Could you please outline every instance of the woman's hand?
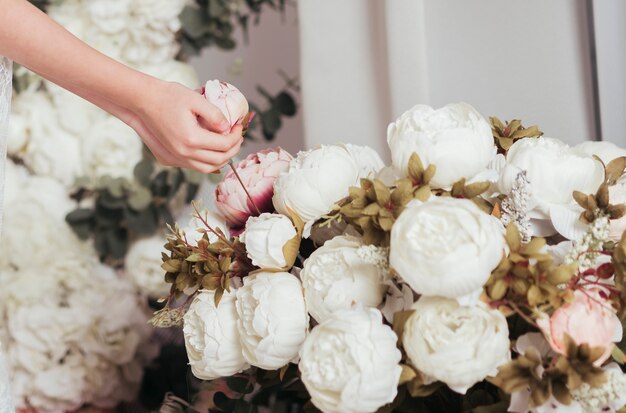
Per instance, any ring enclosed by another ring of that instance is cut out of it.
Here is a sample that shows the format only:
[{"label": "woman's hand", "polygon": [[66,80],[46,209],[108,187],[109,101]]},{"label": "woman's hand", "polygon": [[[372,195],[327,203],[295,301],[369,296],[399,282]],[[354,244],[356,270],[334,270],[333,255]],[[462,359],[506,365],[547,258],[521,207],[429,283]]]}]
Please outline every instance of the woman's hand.
[{"label": "woman's hand", "polygon": [[138,100],[132,117],[126,121],[140,136],[158,160],[165,165],[189,168],[205,173],[213,172],[220,169],[239,152],[243,139],[241,126],[236,126],[231,130],[230,125],[220,110],[196,92],[176,83],[153,80],[150,88]]},{"label": "woman's hand", "polygon": [[[166,165],[190,168],[206,173],[215,171],[225,165],[238,151],[243,140],[241,126],[230,129],[227,121],[219,110],[198,93],[178,84],[161,81],[132,69],[113,60],[93,49],[72,35],[27,1],[21,0],[5,0],[0,15],[0,55],[6,56],[24,65],[47,79],[88,100],[121,119],[137,132],[159,161]],[[54,44],[54,49],[48,46]]]}]

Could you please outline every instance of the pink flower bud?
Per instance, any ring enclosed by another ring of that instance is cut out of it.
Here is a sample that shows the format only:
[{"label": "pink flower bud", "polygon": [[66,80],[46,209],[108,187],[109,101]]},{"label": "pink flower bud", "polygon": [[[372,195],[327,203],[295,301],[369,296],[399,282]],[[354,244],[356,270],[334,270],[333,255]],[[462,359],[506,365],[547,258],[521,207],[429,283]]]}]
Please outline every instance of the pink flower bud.
[{"label": "pink flower bud", "polygon": [[244,95],[234,86],[228,83],[217,80],[211,80],[206,82],[205,86],[200,91],[208,101],[219,108],[229,123],[231,127],[241,123],[249,110],[249,105]]},{"label": "pink flower bud", "polygon": [[280,173],[287,170],[290,162],[293,158],[289,153],[280,148],[264,150],[250,155],[236,165],[236,170],[252,199],[248,198],[246,192],[232,170],[228,171],[215,191],[217,209],[233,229],[242,229],[249,217],[259,215],[254,205],[258,208],[260,213],[274,211],[272,200],[274,183]]}]

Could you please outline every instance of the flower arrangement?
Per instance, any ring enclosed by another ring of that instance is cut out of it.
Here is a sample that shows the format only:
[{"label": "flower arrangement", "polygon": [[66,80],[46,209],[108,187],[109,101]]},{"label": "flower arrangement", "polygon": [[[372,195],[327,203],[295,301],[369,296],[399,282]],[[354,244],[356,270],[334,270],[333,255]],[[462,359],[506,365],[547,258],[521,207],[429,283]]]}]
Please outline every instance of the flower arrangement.
[{"label": "flower arrangement", "polygon": [[328,145],[290,156],[281,149],[267,150],[234,164],[214,193],[223,220],[222,226],[210,224],[211,214],[196,207],[190,228],[173,227],[161,263],[171,290],[168,300],[152,319],[154,326],[182,325],[191,372],[215,390],[210,405],[220,411],[257,411],[258,406],[269,406],[271,411],[374,412],[616,412],[626,406],[622,322],[626,313],[625,151],[609,143],[591,142],[573,147],[546,136],[536,127],[524,128],[519,120],[504,123],[493,117],[489,123],[472,106],[462,103],[435,109],[419,104],[403,114],[387,128],[392,164],[387,167],[372,149],[349,144]]}]

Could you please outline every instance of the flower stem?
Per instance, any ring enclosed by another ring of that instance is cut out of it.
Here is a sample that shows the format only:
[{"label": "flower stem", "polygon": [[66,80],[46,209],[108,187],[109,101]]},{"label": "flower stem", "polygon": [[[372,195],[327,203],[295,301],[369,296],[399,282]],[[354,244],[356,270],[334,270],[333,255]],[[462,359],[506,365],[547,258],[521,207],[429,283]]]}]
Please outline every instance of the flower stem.
[{"label": "flower stem", "polygon": [[236,177],[241,185],[248,198],[256,210],[257,214],[260,215],[261,213],[260,209],[259,209],[254,200],[251,196],[241,178],[236,170],[236,168],[233,163],[232,158],[228,163],[228,164]]},{"label": "flower stem", "polygon": [[228,245],[232,247],[233,244],[228,241],[225,237],[212,228],[210,224],[208,222],[200,213],[195,203],[196,202],[192,202],[192,207],[193,207],[196,214],[196,216],[205,226],[209,231],[215,235],[222,241]]}]

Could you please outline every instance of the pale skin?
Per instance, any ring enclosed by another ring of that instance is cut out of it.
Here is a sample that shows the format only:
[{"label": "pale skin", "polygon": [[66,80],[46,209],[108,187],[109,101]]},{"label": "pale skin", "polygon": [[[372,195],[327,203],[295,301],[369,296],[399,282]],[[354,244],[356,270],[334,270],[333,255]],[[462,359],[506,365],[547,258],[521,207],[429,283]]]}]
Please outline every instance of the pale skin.
[{"label": "pale skin", "polygon": [[134,129],[159,161],[164,165],[191,168],[207,174],[218,170],[237,154],[243,141],[241,125],[230,130],[230,125],[219,109],[196,92],[176,83],[166,82],[132,69],[102,54],[81,41],[25,0],[0,0],[0,55],[5,56],[88,101],[117,117]]}]

